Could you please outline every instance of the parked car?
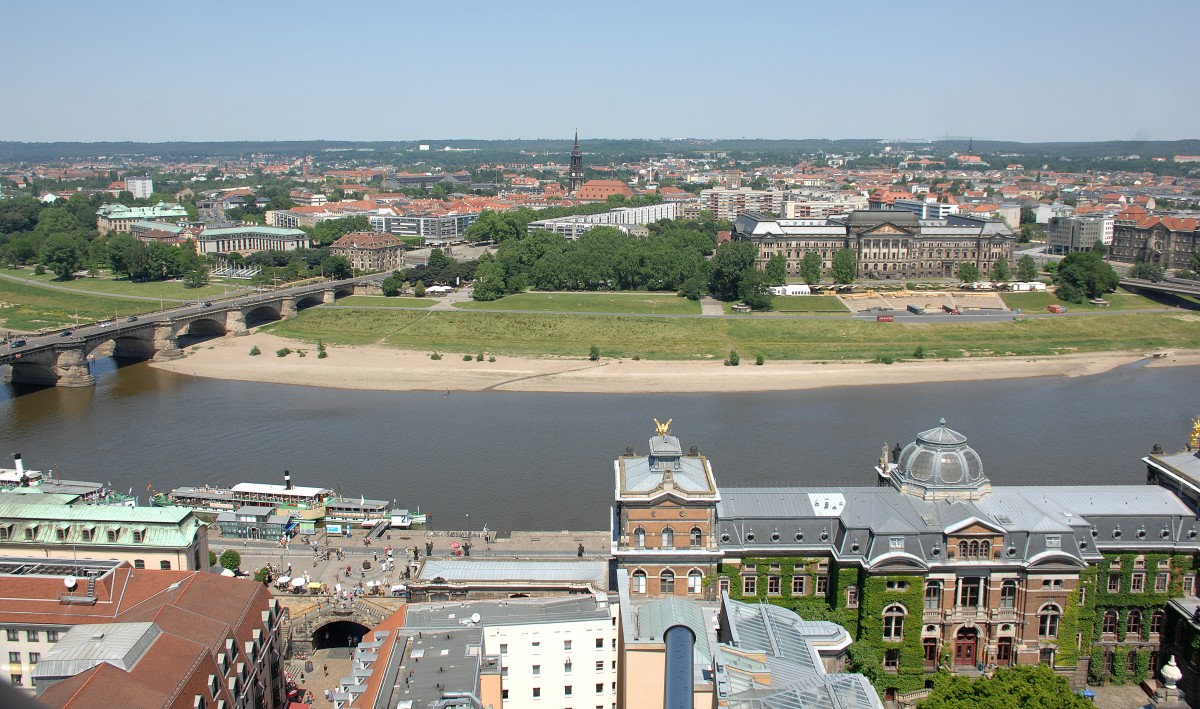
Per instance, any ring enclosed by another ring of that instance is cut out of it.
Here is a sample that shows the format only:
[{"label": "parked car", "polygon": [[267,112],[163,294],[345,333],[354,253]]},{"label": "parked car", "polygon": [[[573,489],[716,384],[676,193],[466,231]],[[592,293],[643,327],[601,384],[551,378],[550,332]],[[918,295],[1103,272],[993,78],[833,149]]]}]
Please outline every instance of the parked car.
[{"label": "parked car", "polygon": [[139,320],[137,319],[139,319],[137,315],[132,315],[127,318],[127,322],[134,322]]},{"label": "parked car", "polygon": [[210,301],[206,301],[202,303],[203,308],[204,307],[212,307],[212,303]]},{"label": "parked car", "polygon": [[73,335],[74,334],[72,330],[65,330],[60,333],[60,337],[68,337]]},{"label": "parked car", "polygon": [[9,343],[10,348],[16,348],[25,346],[27,343],[27,341],[23,339],[16,339]]}]

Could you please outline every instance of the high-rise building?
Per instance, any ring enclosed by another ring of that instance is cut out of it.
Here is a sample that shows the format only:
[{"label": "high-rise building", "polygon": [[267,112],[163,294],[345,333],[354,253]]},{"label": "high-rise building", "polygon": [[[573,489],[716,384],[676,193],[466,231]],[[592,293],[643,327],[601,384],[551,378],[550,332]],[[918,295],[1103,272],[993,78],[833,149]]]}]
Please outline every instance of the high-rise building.
[{"label": "high-rise building", "polygon": [[584,184],[584,173],[582,155],[579,144],[578,133],[576,129],[574,146],[571,154],[568,175],[568,190],[571,194],[575,192]]},{"label": "high-rise building", "polygon": [[150,197],[153,193],[154,188],[152,179],[148,177],[131,177],[125,179],[126,190],[131,193],[134,198],[139,199],[145,199]]}]

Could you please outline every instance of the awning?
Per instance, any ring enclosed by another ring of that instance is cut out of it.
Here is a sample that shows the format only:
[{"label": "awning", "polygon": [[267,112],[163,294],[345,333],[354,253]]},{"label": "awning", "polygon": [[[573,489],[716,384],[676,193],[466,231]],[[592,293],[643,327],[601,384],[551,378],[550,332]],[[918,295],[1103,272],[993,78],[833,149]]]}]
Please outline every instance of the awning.
[{"label": "awning", "polygon": [[318,589],[323,585],[319,582],[311,582],[307,584],[310,589]]},{"label": "awning", "polygon": [[291,581],[291,585],[296,588],[304,586],[305,582],[303,578],[296,578]]}]

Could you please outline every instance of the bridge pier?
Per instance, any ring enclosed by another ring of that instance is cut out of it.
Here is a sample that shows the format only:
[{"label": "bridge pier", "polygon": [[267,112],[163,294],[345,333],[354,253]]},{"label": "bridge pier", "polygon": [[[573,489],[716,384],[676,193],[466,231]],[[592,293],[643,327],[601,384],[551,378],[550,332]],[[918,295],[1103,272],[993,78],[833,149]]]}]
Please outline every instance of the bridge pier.
[{"label": "bridge pier", "polygon": [[336,298],[335,291],[331,290],[325,290],[322,295],[322,300],[323,304],[331,304],[336,302]]},{"label": "bridge pier", "polygon": [[96,382],[89,369],[85,347],[81,346],[60,350],[57,354],[54,367],[57,378],[55,385],[61,387],[78,387],[93,386]]},{"label": "bridge pier", "polygon": [[248,329],[246,325],[245,313],[240,309],[230,309],[226,315],[226,333],[229,335],[243,335],[248,334]]},{"label": "bridge pier", "polygon": [[280,319],[285,319],[293,317],[297,314],[296,299],[294,298],[284,297],[280,302],[280,309],[279,311]]},{"label": "bridge pier", "polygon": [[157,361],[163,361],[181,358],[185,354],[178,346],[178,342],[174,328],[169,322],[156,326],[154,331],[153,346],[155,353],[153,359]]}]

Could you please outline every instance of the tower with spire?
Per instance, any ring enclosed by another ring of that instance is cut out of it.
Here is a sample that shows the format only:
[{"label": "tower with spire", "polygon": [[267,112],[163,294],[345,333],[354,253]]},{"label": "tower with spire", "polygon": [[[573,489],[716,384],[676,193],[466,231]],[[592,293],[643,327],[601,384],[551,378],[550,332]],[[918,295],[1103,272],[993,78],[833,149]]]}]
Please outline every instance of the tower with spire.
[{"label": "tower with spire", "polygon": [[584,174],[582,156],[579,145],[578,130],[575,130],[575,137],[574,146],[571,153],[568,175],[568,193],[574,193],[584,184]]}]

